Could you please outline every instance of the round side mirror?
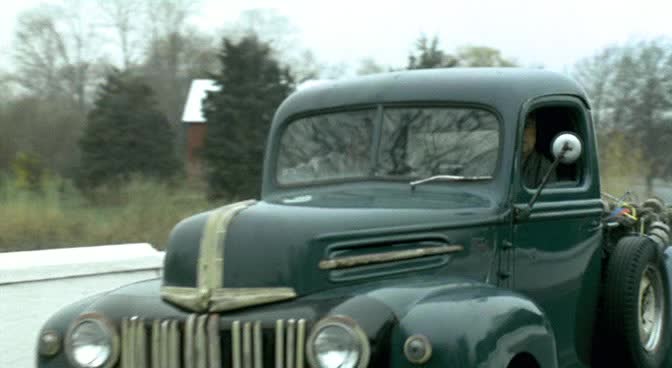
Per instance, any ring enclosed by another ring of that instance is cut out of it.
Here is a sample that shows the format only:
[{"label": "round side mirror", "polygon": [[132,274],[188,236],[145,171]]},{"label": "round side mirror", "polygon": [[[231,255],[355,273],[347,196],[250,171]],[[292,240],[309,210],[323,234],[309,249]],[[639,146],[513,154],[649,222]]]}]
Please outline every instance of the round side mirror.
[{"label": "round side mirror", "polygon": [[565,132],[558,135],[553,141],[551,148],[553,156],[557,159],[559,158],[560,163],[567,164],[574,164],[580,157],[583,149],[582,144],[578,136],[573,133]]}]

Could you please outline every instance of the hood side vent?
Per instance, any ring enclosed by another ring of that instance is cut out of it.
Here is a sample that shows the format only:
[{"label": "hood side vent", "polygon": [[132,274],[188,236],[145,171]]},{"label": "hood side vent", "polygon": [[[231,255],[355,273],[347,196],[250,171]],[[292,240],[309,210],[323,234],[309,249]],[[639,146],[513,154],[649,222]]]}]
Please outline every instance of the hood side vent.
[{"label": "hood side vent", "polygon": [[337,282],[350,281],[365,278],[388,276],[394,274],[424,270],[439,267],[447,264],[454,254],[464,251],[464,246],[452,243],[443,237],[437,235],[430,237],[425,237],[398,239],[370,239],[348,242],[334,243],[326,248],[326,256],[319,263],[319,268],[329,272],[329,280]]}]

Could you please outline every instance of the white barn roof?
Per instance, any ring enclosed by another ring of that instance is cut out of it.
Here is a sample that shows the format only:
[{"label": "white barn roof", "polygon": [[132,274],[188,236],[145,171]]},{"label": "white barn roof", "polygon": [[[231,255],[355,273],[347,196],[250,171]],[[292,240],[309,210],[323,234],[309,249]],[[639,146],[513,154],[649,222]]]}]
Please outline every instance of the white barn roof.
[{"label": "white barn roof", "polygon": [[207,95],[207,91],[216,91],[220,89],[219,86],[215,85],[215,81],[207,79],[196,79],[192,81],[182,117],[182,123],[205,123],[206,121],[202,113],[202,104],[203,100]]}]

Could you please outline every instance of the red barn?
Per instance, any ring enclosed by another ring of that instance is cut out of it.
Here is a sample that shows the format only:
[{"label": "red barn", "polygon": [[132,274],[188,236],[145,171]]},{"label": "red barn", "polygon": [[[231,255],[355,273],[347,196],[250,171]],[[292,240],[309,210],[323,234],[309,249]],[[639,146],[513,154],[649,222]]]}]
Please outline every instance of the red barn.
[{"label": "red barn", "polygon": [[182,124],[184,128],[184,136],[186,141],[187,169],[189,176],[196,176],[201,174],[201,158],[200,153],[204,144],[207,127],[206,120],[202,112],[203,99],[207,96],[207,91],[215,91],[219,89],[213,80],[203,79],[197,79],[192,81],[182,117]]}]

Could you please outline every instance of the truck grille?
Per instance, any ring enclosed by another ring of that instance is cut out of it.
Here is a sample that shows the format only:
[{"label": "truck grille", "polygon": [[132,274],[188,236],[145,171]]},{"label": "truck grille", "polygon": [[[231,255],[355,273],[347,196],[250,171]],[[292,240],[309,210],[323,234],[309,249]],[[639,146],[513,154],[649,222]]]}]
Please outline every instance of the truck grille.
[{"label": "truck grille", "polygon": [[135,317],[123,319],[121,325],[121,368],[304,368],[304,350],[306,335],[306,319],[277,320],[270,324],[260,321],[236,321],[221,323],[219,315],[215,314],[202,315],[192,314],[185,321],[169,319],[163,320],[146,320]]}]

